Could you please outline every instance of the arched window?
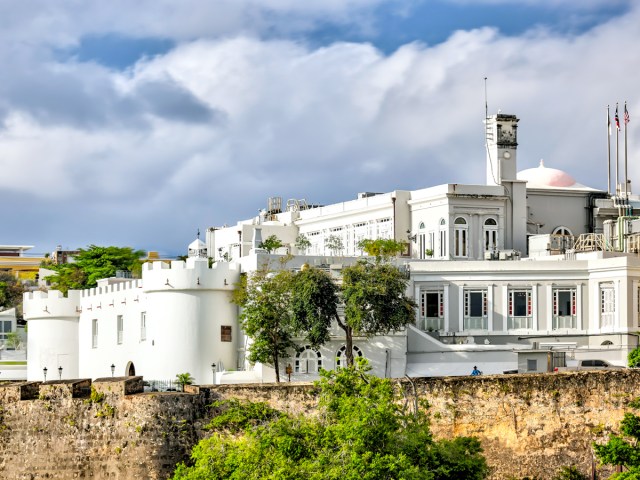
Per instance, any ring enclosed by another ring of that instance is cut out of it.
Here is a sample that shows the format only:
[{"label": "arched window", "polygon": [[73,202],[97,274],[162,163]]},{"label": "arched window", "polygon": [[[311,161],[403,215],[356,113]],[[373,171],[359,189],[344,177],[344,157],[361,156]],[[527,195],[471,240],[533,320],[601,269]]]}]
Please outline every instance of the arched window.
[{"label": "arched window", "polygon": [[613,345],[613,342],[609,340],[606,340],[601,343],[602,346],[609,346]]},{"label": "arched window", "polygon": [[446,221],[443,217],[439,223],[439,247],[438,256],[442,258],[442,257],[446,257],[447,253],[447,236]]},{"label": "arched window", "polygon": [[462,217],[457,217],[454,222],[454,257],[468,257],[468,228],[467,221]]},{"label": "arched window", "polygon": [[564,226],[559,226],[554,229],[552,233],[556,235],[574,236],[573,235],[570,229]]},{"label": "arched window", "polygon": [[[341,368],[343,365],[343,363],[346,364],[346,345],[343,345],[338,351],[336,355],[336,368]],[[363,355],[362,351],[358,346],[354,345],[352,349],[354,357],[362,357]]]},{"label": "arched window", "polygon": [[424,233],[425,226],[424,222],[419,222],[419,231],[417,235],[418,247],[418,258],[422,259],[426,259],[427,239],[425,231]]},{"label": "arched window", "polygon": [[498,228],[497,221],[493,218],[489,218],[485,220],[483,227],[484,241],[484,252],[493,252],[498,250]]},{"label": "arched window", "polygon": [[297,373],[317,373],[322,366],[322,358],[320,352],[312,349],[309,345],[305,345],[302,350],[296,353],[294,372]]}]

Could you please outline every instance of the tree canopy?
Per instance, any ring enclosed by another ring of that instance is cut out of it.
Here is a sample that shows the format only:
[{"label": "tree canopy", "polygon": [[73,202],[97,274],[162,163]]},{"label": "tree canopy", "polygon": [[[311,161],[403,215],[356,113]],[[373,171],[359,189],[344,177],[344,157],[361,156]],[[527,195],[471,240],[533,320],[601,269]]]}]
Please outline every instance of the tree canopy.
[{"label": "tree canopy", "polygon": [[[240,315],[243,329],[254,342],[249,346],[249,361],[265,363],[274,366],[279,382],[279,359],[288,357],[291,349],[295,348],[294,338],[301,338],[315,350],[329,340],[331,326],[333,319],[345,333],[345,354],[347,365],[353,365],[353,337],[355,333],[362,335],[377,335],[399,330],[414,321],[415,303],[405,295],[408,281],[404,273],[392,264],[360,262],[342,269],[342,280],[339,284],[327,273],[319,269],[307,267],[298,272],[280,271],[276,273],[259,272],[243,278],[234,295],[234,302],[243,308]],[[338,309],[344,303],[344,319],[339,316]]]},{"label": "tree canopy", "polygon": [[358,242],[358,247],[368,255],[376,258],[376,262],[388,261],[389,259],[398,255],[406,250],[407,246],[406,242],[402,242],[391,239],[364,239]]},{"label": "tree canopy", "polygon": [[388,379],[382,379],[366,374],[365,366],[360,364],[333,372],[322,371],[320,381],[316,384],[319,390],[318,414],[314,416],[291,416],[273,409],[263,403],[243,403],[236,400],[214,402],[217,414],[208,427],[212,433],[211,437],[201,441],[193,448],[191,465],[178,464],[173,480],[188,480],[216,478],[258,480],[262,479],[361,480],[396,479],[429,480],[484,479],[489,473],[478,439],[466,437],[437,441],[430,434],[428,408],[423,404],[413,411],[404,406],[399,389]]},{"label": "tree canopy", "polygon": [[[627,471],[615,474],[609,478],[617,480],[640,480],[640,416],[630,412],[626,412],[623,419],[620,424],[620,429],[621,435],[611,435],[607,444],[594,444],[594,448],[596,456],[602,464],[615,465],[624,465],[627,469]],[[640,409],[640,400],[637,399],[630,403],[631,407],[636,410]]]},{"label": "tree canopy", "polygon": [[24,286],[16,277],[9,273],[5,272],[0,272],[0,310],[17,307],[22,301],[22,297],[24,290]]},{"label": "tree canopy", "polygon": [[345,267],[342,272],[341,294],[344,305],[344,320],[336,317],[338,325],[345,331],[346,341],[346,358],[349,365],[353,365],[353,334],[376,335],[385,334],[403,328],[415,320],[415,302],[405,295],[408,281],[405,275],[394,265],[387,263],[376,263],[360,262],[354,265]]},{"label": "tree canopy", "polygon": [[629,352],[628,357],[628,366],[633,368],[640,367],[640,347],[638,347]]},{"label": "tree canopy", "polygon": [[264,270],[260,270],[252,274],[243,276],[234,293],[233,302],[242,307],[240,319],[243,330],[253,340],[248,348],[248,360],[253,363],[259,362],[271,365],[275,368],[276,382],[280,382],[279,359],[289,357],[288,351],[295,346],[293,339],[296,329],[291,313],[291,279],[292,273],[286,270],[281,270],[276,273],[270,273]]},{"label": "tree canopy", "polygon": [[265,249],[268,253],[271,253],[282,247],[283,245],[282,241],[275,235],[271,235],[268,237],[259,244],[259,248]]},{"label": "tree canopy", "polygon": [[71,289],[83,289],[96,287],[98,279],[113,277],[118,270],[131,272],[134,277],[139,277],[142,263],[141,259],[146,253],[141,250],[135,250],[129,247],[101,246],[91,245],[86,249],[79,249],[78,254],[74,256],[74,263],[56,264],[46,263],[45,267],[56,272],[56,273],[47,277],[52,286],[65,293]]}]

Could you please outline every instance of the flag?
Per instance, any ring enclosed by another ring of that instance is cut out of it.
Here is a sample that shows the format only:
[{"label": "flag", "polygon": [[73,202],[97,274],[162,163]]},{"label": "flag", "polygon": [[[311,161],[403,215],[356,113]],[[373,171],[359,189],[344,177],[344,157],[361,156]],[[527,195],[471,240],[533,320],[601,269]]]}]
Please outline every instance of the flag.
[{"label": "flag", "polygon": [[608,129],[608,133],[610,137],[612,133],[612,130],[610,116],[609,110],[608,109],[607,117]]},{"label": "flag", "polygon": [[625,102],[624,117],[624,121],[625,125],[629,123],[630,119],[629,113],[627,109],[626,103]]},{"label": "flag", "polygon": [[615,117],[615,121],[616,127],[619,132],[620,129],[620,125],[618,112],[618,108],[616,105]]}]

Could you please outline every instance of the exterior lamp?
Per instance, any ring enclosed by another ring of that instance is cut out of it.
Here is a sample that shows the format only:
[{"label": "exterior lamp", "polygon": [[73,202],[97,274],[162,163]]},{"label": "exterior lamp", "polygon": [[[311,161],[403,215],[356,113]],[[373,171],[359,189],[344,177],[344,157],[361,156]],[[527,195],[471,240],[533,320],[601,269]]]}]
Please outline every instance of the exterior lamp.
[{"label": "exterior lamp", "polygon": [[59,366],[58,371],[59,375],[59,379],[61,380],[63,369],[63,367]]},{"label": "exterior lamp", "polygon": [[213,363],[211,365],[213,381],[213,385],[214,384],[216,383],[215,379],[216,369],[216,365],[217,364]]},{"label": "exterior lamp", "polygon": [[114,377],[115,367],[116,366],[112,363],[110,367],[112,375],[112,377]]},{"label": "exterior lamp", "polygon": [[46,366],[43,368],[44,382],[46,382],[47,374],[48,370]]}]

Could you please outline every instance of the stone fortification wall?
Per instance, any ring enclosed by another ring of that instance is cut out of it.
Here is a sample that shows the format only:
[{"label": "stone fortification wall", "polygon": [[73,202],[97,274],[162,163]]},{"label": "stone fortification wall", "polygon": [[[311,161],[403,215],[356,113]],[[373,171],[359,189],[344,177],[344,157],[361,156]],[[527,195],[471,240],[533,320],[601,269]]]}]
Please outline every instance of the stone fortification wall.
[{"label": "stone fortification wall", "polygon": [[[98,479],[169,478],[176,462],[188,459],[191,446],[207,434],[202,428],[209,419],[208,405],[212,398],[240,398],[267,402],[277,408],[306,415],[314,414],[316,406],[316,392],[312,384],[254,385],[236,385],[188,388],[187,393],[141,393],[143,380],[139,377],[124,378],[59,382],[13,384],[0,387],[0,478],[21,479],[92,477]],[[590,473],[592,464],[592,442],[604,442],[610,433],[616,430],[630,401],[640,396],[640,370],[601,372],[419,379],[400,381],[409,402],[414,395],[429,402],[434,436],[446,438],[459,435],[472,435],[480,438],[495,479],[534,477],[548,480],[562,465],[576,465],[585,473]],[[597,478],[606,478],[610,470],[599,469]]]},{"label": "stone fortification wall", "polygon": [[188,458],[191,447],[199,440],[202,431],[200,421],[206,412],[206,395],[189,395],[174,393],[136,393],[142,391],[141,377],[96,380],[92,385],[90,380],[80,380],[0,386],[0,479],[83,478],[108,479],[163,479],[168,477],[178,461]]}]

